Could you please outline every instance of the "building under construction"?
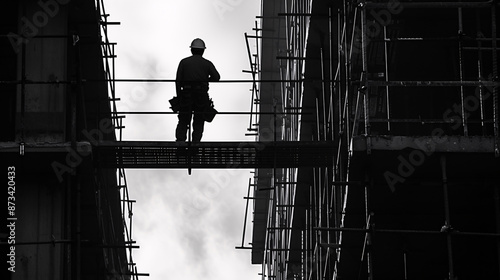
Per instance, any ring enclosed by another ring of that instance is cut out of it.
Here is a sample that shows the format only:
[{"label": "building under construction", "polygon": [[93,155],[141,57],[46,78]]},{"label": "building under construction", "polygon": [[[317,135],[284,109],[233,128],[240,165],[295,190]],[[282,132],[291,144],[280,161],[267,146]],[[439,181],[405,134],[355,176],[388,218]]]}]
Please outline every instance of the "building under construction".
[{"label": "building under construction", "polygon": [[0,12],[0,54],[1,58],[0,79],[1,105],[0,154],[4,184],[2,190],[3,203],[2,226],[0,230],[2,263],[1,279],[135,279],[144,274],[138,273],[131,252],[138,247],[132,237],[132,200],[129,200],[124,170],[120,168],[100,168],[95,163],[91,143],[106,140],[113,141],[120,140],[121,119],[117,117],[114,94],[114,44],[108,40],[107,31],[109,26],[117,23],[109,22],[102,0],[43,1],[22,0],[3,2]]},{"label": "building under construction", "polygon": [[500,162],[497,17],[498,1],[378,1],[276,0],[262,2],[262,15],[258,17],[253,34],[246,34],[252,75],[255,81],[253,102],[257,112],[274,112],[253,117],[250,128],[260,142],[326,145],[318,154],[331,156],[324,166],[307,164],[290,168],[279,166],[257,168],[249,187],[248,209],[253,215],[253,238],[240,248],[251,249],[252,264],[262,264],[261,279],[500,279]]},{"label": "building under construction", "polygon": [[1,52],[0,89],[3,96],[0,151],[6,179],[7,209],[2,217],[7,226],[0,229],[5,279],[134,279],[147,274],[138,273],[131,254],[136,247],[131,231],[133,201],[128,196],[125,168],[256,168],[248,187],[247,214],[253,215],[252,240],[237,247],[251,250],[252,264],[262,264],[261,279],[500,279],[500,159],[497,24],[498,1],[369,1],[285,0],[263,1],[253,34],[246,34],[252,95],[248,136],[254,136],[256,141],[186,143],[187,153],[179,154],[177,143],[121,141],[122,117],[115,107],[114,44],[108,40],[107,29],[117,23],[109,22],[102,0],[24,0],[3,2],[1,22]]}]

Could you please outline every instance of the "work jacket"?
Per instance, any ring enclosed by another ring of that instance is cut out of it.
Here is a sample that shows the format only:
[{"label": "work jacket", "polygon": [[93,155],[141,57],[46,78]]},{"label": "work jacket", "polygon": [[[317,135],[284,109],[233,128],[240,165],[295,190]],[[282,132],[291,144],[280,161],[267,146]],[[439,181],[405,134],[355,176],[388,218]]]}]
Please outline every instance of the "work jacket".
[{"label": "work jacket", "polygon": [[211,81],[220,81],[220,75],[213,64],[213,63],[199,55],[192,55],[192,56],[182,59],[179,64],[177,71],[176,78],[176,91],[178,95],[183,91],[201,91],[208,92],[208,83]]}]

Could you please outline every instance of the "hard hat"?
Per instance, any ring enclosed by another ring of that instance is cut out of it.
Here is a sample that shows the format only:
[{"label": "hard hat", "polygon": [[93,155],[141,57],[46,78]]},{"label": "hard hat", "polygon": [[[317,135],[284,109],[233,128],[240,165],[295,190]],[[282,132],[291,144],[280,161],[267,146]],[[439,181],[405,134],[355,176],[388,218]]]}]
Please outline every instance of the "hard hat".
[{"label": "hard hat", "polygon": [[201,39],[197,38],[193,40],[191,44],[190,48],[202,49],[206,49],[206,47],[204,41]]}]

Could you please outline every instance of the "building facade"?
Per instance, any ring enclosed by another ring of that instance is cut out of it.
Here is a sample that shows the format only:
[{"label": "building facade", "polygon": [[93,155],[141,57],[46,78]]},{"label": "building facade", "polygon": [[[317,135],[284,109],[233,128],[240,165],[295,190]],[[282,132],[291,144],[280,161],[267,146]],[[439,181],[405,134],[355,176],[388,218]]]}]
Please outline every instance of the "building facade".
[{"label": "building facade", "polygon": [[332,165],[320,167],[257,169],[251,185],[253,208],[252,264],[262,264],[261,279],[498,279],[500,269],[500,158],[498,76],[498,1],[375,1],[277,0],[262,2],[262,12],[255,30],[258,46],[252,54],[258,59],[251,60],[252,72],[257,78],[254,89],[257,110],[276,113],[260,115],[251,128],[255,130],[259,141],[313,141],[330,143],[335,150]]},{"label": "building facade", "polygon": [[22,0],[2,2],[1,17],[1,45],[0,90],[2,94],[1,110],[0,151],[3,174],[8,183],[2,190],[5,204],[2,217],[1,237],[3,266],[1,279],[136,279],[138,274],[130,252],[136,247],[131,237],[129,213],[130,205],[123,170],[98,168],[94,160],[92,142],[104,140],[115,140],[119,139],[120,118],[115,115],[113,73],[114,44],[108,41],[107,28],[114,23],[108,22],[102,1],[80,0],[51,0],[45,1]]}]

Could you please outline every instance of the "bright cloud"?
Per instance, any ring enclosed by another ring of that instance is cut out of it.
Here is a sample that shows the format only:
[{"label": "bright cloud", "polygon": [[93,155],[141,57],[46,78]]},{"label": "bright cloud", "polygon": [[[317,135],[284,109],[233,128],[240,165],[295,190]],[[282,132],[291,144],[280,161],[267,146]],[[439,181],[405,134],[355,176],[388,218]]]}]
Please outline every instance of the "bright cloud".
[{"label": "bright cloud", "polygon": [[[233,247],[240,246],[245,206],[243,198],[247,193],[249,170],[193,170],[192,175],[188,175],[186,170],[128,170],[127,175],[130,197],[138,202],[134,204],[134,237],[141,249],[134,251],[134,260],[137,264],[139,272],[151,273],[150,280],[165,279],[241,279],[245,280],[260,279],[260,267],[251,266],[249,251],[238,251]],[[235,79],[250,79],[250,75],[241,72],[249,67],[243,32],[252,32],[255,20],[260,11],[260,0],[186,0],[180,1],[166,0],[107,0],[105,11],[111,15],[109,20],[122,22],[120,26],[110,26],[109,31],[110,40],[117,42],[116,78],[174,79],[178,62],[190,54],[188,47],[192,39],[199,37],[204,39],[208,47],[204,56],[215,64],[224,80]],[[170,111],[168,101],[176,92],[172,83],[117,83],[117,90],[119,111]],[[173,141],[177,119],[175,115],[128,115],[125,120],[124,140],[142,140]],[[204,141],[249,141],[254,140],[244,136],[249,122],[249,116],[218,115],[212,123],[206,123]],[[250,107],[250,84],[221,84],[211,84],[210,94],[219,111],[248,111]],[[251,222],[248,222],[246,242],[250,241]]]}]

